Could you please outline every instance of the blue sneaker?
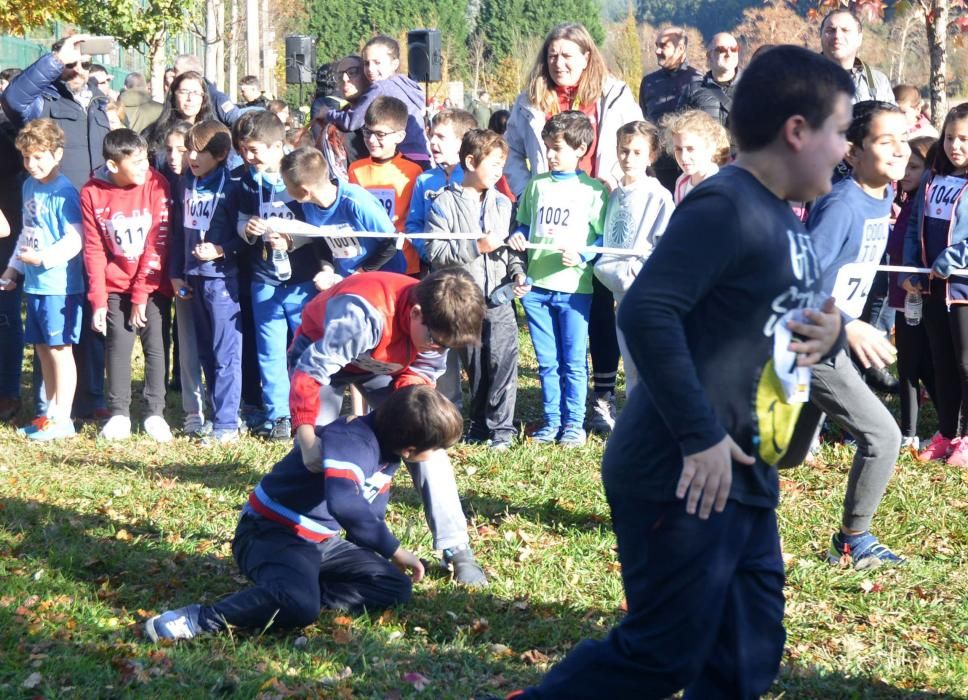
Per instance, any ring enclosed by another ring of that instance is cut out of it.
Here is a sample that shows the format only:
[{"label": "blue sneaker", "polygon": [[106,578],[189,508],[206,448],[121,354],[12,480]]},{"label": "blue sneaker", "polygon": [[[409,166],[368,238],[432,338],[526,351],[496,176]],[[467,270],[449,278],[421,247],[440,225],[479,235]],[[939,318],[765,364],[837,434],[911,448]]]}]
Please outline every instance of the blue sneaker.
[{"label": "blue sneaker", "polygon": [[145,631],[150,640],[156,643],[161,640],[168,640],[191,639],[203,632],[199,627],[198,617],[201,606],[196,604],[165,612],[151,618],[145,622]]},{"label": "blue sneaker", "polygon": [[894,553],[887,547],[879,542],[877,538],[869,532],[865,532],[858,535],[848,535],[838,532],[833,535],[827,557],[828,563],[832,565],[839,565],[845,555],[849,557],[855,570],[863,570],[876,568],[885,565],[901,565],[906,563],[906,559]]},{"label": "blue sneaker", "polygon": [[531,435],[532,440],[539,443],[552,443],[556,441],[561,431],[560,425],[545,425]]},{"label": "blue sneaker", "polygon": [[581,423],[571,423],[565,425],[561,433],[558,441],[561,446],[570,448],[575,447],[579,447],[585,445],[587,439],[586,432],[583,428]]},{"label": "blue sneaker", "polygon": [[37,432],[40,428],[47,420],[46,416],[39,416],[32,420],[30,424],[16,430],[18,436],[29,437],[32,433]]},{"label": "blue sneaker", "polygon": [[28,439],[43,442],[72,437],[76,434],[73,422],[68,418],[55,419],[47,418],[39,424],[36,430],[26,435]]}]

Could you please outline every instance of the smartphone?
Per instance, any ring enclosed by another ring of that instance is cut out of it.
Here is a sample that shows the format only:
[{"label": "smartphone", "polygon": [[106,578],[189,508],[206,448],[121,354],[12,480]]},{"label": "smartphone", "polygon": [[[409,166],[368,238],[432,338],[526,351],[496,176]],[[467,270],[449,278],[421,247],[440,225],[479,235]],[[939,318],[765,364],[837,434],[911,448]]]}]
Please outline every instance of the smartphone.
[{"label": "smartphone", "polygon": [[114,38],[109,36],[98,36],[79,42],[77,46],[80,53],[84,55],[95,56],[110,54],[114,52],[116,47],[116,42]]}]

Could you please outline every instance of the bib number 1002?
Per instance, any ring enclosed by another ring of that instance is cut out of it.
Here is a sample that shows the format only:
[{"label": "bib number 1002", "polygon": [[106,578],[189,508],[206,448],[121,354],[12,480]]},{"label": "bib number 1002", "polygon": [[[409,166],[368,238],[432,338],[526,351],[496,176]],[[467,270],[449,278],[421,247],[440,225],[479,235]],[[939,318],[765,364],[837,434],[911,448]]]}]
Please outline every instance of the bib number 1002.
[{"label": "bib number 1002", "polygon": [[537,217],[538,224],[567,226],[570,216],[570,210],[566,208],[556,207],[547,207],[543,206],[538,208]]}]

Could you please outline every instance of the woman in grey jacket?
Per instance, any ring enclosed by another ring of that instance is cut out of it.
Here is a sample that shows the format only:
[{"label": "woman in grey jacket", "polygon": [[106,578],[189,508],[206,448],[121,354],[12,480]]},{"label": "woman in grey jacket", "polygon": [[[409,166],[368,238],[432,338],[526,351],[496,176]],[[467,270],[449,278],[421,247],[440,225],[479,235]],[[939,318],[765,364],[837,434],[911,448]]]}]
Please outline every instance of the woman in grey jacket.
[{"label": "woman in grey jacket", "polygon": [[[548,170],[546,152],[541,133],[547,119],[560,112],[575,109],[587,115],[595,128],[596,140],[578,167],[613,188],[621,177],[616,158],[616,133],[623,124],[643,119],[641,108],[627,84],[609,75],[605,62],[587,29],[582,24],[561,24],[552,29],[545,40],[530,74],[528,85],[513,105],[505,134],[510,150],[505,169],[506,178],[513,193],[519,197],[531,178]],[[611,293],[595,279],[589,329],[593,384],[588,424],[590,430],[606,433],[614,426],[615,406],[614,390],[620,352],[615,331],[614,300]]]}]

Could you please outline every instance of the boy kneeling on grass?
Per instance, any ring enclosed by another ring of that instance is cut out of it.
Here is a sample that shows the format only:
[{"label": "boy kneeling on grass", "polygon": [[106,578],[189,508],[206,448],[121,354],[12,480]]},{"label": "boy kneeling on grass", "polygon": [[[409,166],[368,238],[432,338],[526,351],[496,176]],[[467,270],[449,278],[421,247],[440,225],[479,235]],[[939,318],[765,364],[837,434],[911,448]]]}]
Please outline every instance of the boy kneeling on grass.
[{"label": "boy kneeling on grass", "polygon": [[401,461],[425,461],[433,450],[448,448],[460,439],[464,422],[457,409],[431,386],[413,385],[392,392],[374,412],[362,417],[346,416],[316,430],[323,462],[320,469],[308,470],[298,446],[272,468],[250,495],[240,519],[232,545],[234,560],[255,585],[210,605],[193,604],[152,617],[145,623],[146,632],[151,641],[189,639],[202,633],[223,631],[228,625],[252,629],[305,627],[315,621],[322,607],[353,612],[378,610],[407,602],[413,583],[423,578],[424,568],[417,556],[403,548],[385,524],[385,514],[391,480]]}]

